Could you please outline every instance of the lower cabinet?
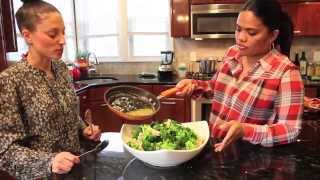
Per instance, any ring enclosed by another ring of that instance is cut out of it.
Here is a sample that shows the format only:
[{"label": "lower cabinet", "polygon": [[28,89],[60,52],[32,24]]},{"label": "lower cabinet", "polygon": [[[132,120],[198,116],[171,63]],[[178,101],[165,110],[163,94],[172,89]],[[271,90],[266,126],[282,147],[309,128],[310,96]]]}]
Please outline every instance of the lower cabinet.
[{"label": "lower cabinet", "polygon": [[[99,126],[103,132],[119,132],[121,128],[122,124],[126,123],[135,124],[149,123],[155,120],[160,121],[169,118],[182,122],[186,122],[190,121],[190,109],[191,107],[189,98],[176,97],[164,98],[160,100],[161,106],[159,111],[153,118],[142,121],[131,121],[125,120],[121,118],[115,114],[105,105],[104,98],[104,93],[112,86],[101,86],[97,87],[91,88],[82,93],[78,94],[80,102],[80,114],[83,119],[85,109],[90,108],[92,112],[93,123]],[[174,85],[155,85],[135,84],[134,86],[144,89],[150,92],[155,94],[157,96],[161,92],[167,89],[174,87]]]},{"label": "lower cabinet", "polygon": [[93,101],[88,104],[90,104],[90,108],[92,112],[92,116],[94,124],[99,125],[100,129],[104,132],[119,132],[121,128],[122,124],[122,120],[116,115],[112,112],[110,111],[108,107],[103,104],[105,104],[104,101]]},{"label": "lower cabinet", "polygon": [[314,98],[319,97],[318,90],[319,92],[319,88],[317,87],[305,87],[305,96],[312,98]]},{"label": "lower cabinet", "polygon": [[[180,122],[186,122],[190,121],[190,109],[191,107],[189,98],[175,96],[167,98],[164,98],[160,100],[161,107],[158,113],[156,114],[155,119],[160,121],[169,118],[173,119]],[[175,85],[154,85],[153,90],[155,95],[159,95],[162,91],[175,87]]]},{"label": "lower cabinet", "polygon": [[79,114],[82,119],[84,118],[84,114],[86,109],[88,108],[88,103],[87,105],[88,99],[87,91],[84,91],[78,94],[79,102]]},{"label": "lower cabinet", "polygon": [[166,98],[160,101],[161,107],[158,113],[156,114],[155,119],[160,121],[164,120],[168,118],[173,119],[180,122],[185,122],[186,120],[186,116],[185,101],[184,99],[170,98]]}]

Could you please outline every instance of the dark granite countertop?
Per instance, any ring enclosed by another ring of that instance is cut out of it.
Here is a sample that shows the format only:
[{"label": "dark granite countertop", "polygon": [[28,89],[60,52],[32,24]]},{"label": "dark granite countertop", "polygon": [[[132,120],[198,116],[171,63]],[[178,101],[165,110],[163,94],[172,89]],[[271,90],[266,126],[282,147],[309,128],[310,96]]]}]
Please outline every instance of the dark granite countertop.
[{"label": "dark granite countertop", "polygon": [[304,80],[304,83],[305,87],[318,87],[319,89],[320,85],[320,81],[314,81],[308,80]]},{"label": "dark granite countertop", "polygon": [[[300,137],[298,142],[292,144],[269,148],[259,146],[240,141],[222,153],[214,153],[210,142],[200,154],[190,161],[177,167],[166,169],[162,168],[152,167],[134,158],[122,148],[119,133],[107,133],[103,134],[102,139],[109,139],[110,145],[95,157],[91,156],[86,159],[68,175],[69,179],[112,180],[185,180],[228,179],[275,179],[279,180],[286,179],[303,179],[308,178],[309,180],[320,179],[320,121],[304,121],[305,126],[313,129],[313,135]],[[307,127],[306,131],[311,131]]]},{"label": "dark granite countertop", "polygon": [[[102,86],[109,86],[125,84],[127,85],[130,84],[134,85],[135,84],[158,84],[169,85],[173,85],[180,81],[182,79],[175,77],[174,76],[171,80],[161,81],[156,77],[154,78],[141,78],[140,76],[136,75],[124,75],[104,74],[95,74],[97,75],[92,75],[92,76],[85,80],[77,81],[74,82],[74,86],[77,92],[78,93],[79,93],[91,87]],[[305,80],[304,83],[305,87],[320,87],[320,81],[315,81]]]},{"label": "dark granite countertop", "polygon": [[74,82],[74,86],[77,92],[78,93],[79,93],[91,87],[104,86],[109,86],[125,84],[127,85],[130,84],[134,85],[135,84],[156,84],[169,85],[173,85],[180,81],[181,79],[174,77],[172,79],[168,80],[159,80],[157,77],[153,78],[144,78],[140,77],[137,75],[116,75],[102,74],[100,75],[96,75],[92,76],[85,80],[77,81]]}]

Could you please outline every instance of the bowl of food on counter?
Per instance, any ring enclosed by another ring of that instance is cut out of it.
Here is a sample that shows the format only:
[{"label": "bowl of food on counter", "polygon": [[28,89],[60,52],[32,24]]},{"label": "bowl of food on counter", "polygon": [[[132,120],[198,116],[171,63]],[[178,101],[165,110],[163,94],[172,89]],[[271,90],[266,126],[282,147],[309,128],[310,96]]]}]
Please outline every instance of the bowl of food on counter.
[{"label": "bowl of food on counter", "polygon": [[174,120],[169,119],[162,122],[153,122],[149,124],[134,125],[130,124],[123,124],[120,132],[123,145],[125,149],[138,159],[149,165],[157,167],[171,167],[179,165],[190,160],[198,154],[200,153],[207,143],[209,139],[209,129],[207,121],[198,121],[194,122],[180,123]]},{"label": "bowl of food on counter", "polygon": [[148,119],[154,116],[158,112],[160,107],[160,103],[156,96],[149,92],[143,89],[133,86],[124,85],[122,86],[117,86],[113,87],[106,91],[104,96],[105,102],[109,109],[117,115],[122,118],[128,120],[143,120]]}]

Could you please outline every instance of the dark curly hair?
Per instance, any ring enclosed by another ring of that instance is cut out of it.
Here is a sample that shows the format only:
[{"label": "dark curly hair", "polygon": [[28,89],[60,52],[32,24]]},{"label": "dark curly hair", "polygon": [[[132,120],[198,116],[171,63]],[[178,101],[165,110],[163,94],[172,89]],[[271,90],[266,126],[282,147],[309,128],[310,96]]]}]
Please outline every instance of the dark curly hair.
[{"label": "dark curly hair", "polygon": [[288,56],[290,56],[290,50],[292,42],[293,36],[293,29],[294,27],[291,19],[287,13],[282,10],[280,3],[276,0],[248,0],[244,5],[242,9],[243,11],[245,10],[249,10],[253,12],[257,17],[261,19],[265,26],[271,31],[278,29],[279,30],[279,34],[276,40],[275,41],[275,45],[279,45],[280,47],[280,52]]}]

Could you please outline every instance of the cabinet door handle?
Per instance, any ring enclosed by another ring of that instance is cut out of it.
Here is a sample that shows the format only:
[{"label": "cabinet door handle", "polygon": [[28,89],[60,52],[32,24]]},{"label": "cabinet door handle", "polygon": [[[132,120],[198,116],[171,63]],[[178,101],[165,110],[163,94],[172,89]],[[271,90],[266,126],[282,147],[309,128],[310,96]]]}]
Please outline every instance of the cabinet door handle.
[{"label": "cabinet door handle", "polygon": [[299,30],[294,30],[294,34],[300,34],[302,32]]},{"label": "cabinet door handle", "polygon": [[161,102],[161,104],[170,105],[175,105],[176,103],[177,102],[172,102],[165,101]]},{"label": "cabinet door handle", "polygon": [[87,99],[87,96],[82,96],[82,99]]}]

